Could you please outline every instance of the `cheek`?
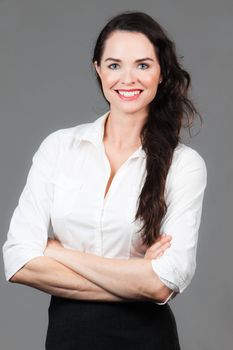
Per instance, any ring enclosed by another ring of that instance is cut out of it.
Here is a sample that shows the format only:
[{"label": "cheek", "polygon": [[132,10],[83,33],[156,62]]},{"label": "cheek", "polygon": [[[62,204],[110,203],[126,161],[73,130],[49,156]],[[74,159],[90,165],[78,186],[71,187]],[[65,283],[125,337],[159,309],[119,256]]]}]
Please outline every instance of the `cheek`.
[{"label": "cheek", "polygon": [[158,85],[159,81],[159,74],[155,74],[157,75],[149,75],[144,77],[144,82],[148,87],[152,87],[156,85]]},{"label": "cheek", "polygon": [[113,85],[118,79],[116,74],[113,74],[109,73],[107,74],[103,74],[102,77],[102,84],[107,87],[111,87],[111,85]]},{"label": "cheek", "polygon": [[158,67],[154,67],[156,68],[150,69],[146,72],[144,72],[144,74],[142,78],[144,83],[149,87],[153,87],[154,85],[158,85],[160,77],[160,68]]}]

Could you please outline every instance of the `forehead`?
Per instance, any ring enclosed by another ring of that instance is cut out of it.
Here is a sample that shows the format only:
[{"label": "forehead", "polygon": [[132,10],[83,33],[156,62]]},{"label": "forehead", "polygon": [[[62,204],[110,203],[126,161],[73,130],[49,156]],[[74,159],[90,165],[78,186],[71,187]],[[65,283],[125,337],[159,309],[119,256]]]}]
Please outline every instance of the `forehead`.
[{"label": "forehead", "polygon": [[144,55],[156,58],[155,48],[149,39],[143,33],[126,31],[121,30],[117,30],[112,32],[105,42],[103,54],[103,58],[110,56],[117,58],[117,57],[121,58],[126,57],[128,58],[132,56],[134,58],[138,56],[141,57]]}]

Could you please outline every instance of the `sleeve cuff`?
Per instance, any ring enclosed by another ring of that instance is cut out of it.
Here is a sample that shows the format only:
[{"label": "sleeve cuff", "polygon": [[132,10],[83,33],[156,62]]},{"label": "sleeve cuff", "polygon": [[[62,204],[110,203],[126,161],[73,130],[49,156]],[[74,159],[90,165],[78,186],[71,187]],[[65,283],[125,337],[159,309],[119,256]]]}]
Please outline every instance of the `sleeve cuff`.
[{"label": "sleeve cuff", "polygon": [[37,257],[44,256],[44,254],[40,251],[32,251],[34,252],[29,252],[25,254],[20,256],[18,254],[17,259],[16,259],[10,264],[5,263],[5,276],[7,281],[9,282],[10,278],[18,271],[28,262],[32,259]]},{"label": "sleeve cuff", "polygon": [[161,259],[165,257],[161,257],[161,258],[151,260],[152,269],[158,276],[165,285],[166,285],[175,292],[178,293],[182,293],[183,291],[187,286],[189,282],[187,281],[185,282],[180,275],[172,266],[168,260],[167,258],[166,261],[163,259]]},{"label": "sleeve cuff", "polygon": [[154,301],[155,304],[160,305],[164,305],[168,303],[172,298],[173,300],[172,296],[173,298],[177,293],[173,290],[168,297],[164,302],[158,302]]}]

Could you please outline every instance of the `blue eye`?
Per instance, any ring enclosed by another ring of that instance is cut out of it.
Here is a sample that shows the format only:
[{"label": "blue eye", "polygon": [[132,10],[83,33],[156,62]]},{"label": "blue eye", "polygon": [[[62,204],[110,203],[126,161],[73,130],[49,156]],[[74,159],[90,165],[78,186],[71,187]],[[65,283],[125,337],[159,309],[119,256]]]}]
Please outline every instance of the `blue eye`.
[{"label": "blue eye", "polygon": [[145,67],[146,68],[141,68],[143,69],[147,69],[149,67],[148,64],[144,63],[141,63],[139,66],[141,65]]},{"label": "blue eye", "polygon": [[[119,68],[119,65],[117,63],[113,63],[108,66],[108,68],[112,69],[110,70],[115,70]],[[149,65],[145,63],[141,63],[138,65],[143,67],[141,69],[143,70],[149,68]]]},{"label": "blue eye", "polygon": [[110,69],[115,70],[115,68],[110,68],[113,66],[118,66],[118,64],[114,63],[108,66]]}]

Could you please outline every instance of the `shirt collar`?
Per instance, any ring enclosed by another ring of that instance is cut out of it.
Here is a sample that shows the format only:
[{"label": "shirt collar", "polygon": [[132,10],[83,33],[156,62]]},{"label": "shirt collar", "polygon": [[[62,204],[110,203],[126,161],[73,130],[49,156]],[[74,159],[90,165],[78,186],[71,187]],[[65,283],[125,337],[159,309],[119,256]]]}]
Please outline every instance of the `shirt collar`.
[{"label": "shirt collar", "polygon": [[[97,119],[94,122],[90,123],[89,127],[79,136],[80,141],[84,140],[88,141],[95,145],[97,147],[98,147],[102,144],[103,140],[104,132],[104,128],[105,122],[110,112],[111,111],[107,111],[106,113],[102,115]],[[140,157],[145,158],[146,156],[145,152],[142,148],[142,145],[140,145],[140,147],[129,157],[132,158]]]}]

